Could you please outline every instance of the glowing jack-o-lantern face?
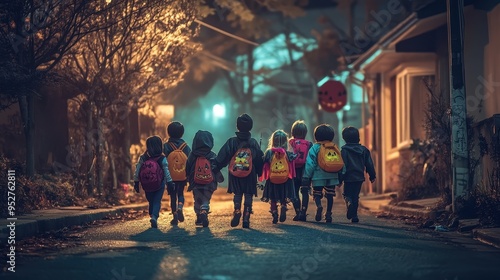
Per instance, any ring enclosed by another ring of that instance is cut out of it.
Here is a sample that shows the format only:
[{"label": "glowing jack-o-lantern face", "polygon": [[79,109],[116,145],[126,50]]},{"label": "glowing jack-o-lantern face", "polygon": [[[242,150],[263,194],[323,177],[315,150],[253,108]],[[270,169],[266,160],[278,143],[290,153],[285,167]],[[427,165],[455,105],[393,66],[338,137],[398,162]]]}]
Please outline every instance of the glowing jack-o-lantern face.
[{"label": "glowing jack-o-lantern face", "polygon": [[322,109],[328,112],[337,112],[345,106],[347,102],[347,92],[343,84],[337,81],[330,80],[326,82],[319,88],[318,95],[318,101]]},{"label": "glowing jack-o-lantern face", "polygon": [[177,156],[175,156],[171,164],[172,166],[172,170],[176,172],[184,172],[185,170],[185,165],[184,165],[182,160]]},{"label": "glowing jack-o-lantern face", "polygon": [[202,180],[207,180],[211,178],[212,177],[211,172],[210,166],[207,164],[203,165],[205,166],[199,166],[197,167],[197,171],[195,175],[197,179]]},{"label": "glowing jack-o-lantern face", "polygon": [[285,167],[285,163],[280,159],[275,161],[272,167],[273,168],[273,172],[278,173],[288,172]]},{"label": "glowing jack-o-lantern face", "polygon": [[339,155],[335,152],[329,151],[326,155],[326,160],[329,161],[333,161],[337,162],[340,161]]}]

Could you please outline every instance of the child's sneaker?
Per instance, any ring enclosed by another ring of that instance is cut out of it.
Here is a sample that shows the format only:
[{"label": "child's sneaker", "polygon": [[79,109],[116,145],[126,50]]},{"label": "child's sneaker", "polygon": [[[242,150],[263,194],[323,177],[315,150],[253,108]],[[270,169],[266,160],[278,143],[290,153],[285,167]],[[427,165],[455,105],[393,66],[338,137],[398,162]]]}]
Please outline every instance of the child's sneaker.
[{"label": "child's sneaker", "polygon": [[277,224],[278,220],[278,212],[276,210],[272,210],[274,211],[271,211],[272,217],[273,218],[272,222],[273,224]]},{"label": "child's sneaker", "polygon": [[318,207],[316,212],[315,219],[315,220],[319,222],[320,220],[321,222],[322,214],[323,207]]},{"label": "child's sneaker", "polygon": [[200,218],[202,226],[204,227],[208,227],[209,223],[208,218],[208,214],[206,210],[201,210],[200,214]]},{"label": "child's sneaker", "polygon": [[180,222],[184,222],[185,219],[183,213],[183,204],[179,204],[178,207],[177,211],[178,217],[178,221]]},{"label": "child's sneaker", "polygon": [[351,221],[353,223],[358,223],[359,222],[359,218],[356,216],[352,218]]},{"label": "child's sneaker", "polygon": [[326,223],[332,223],[332,212],[326,212],[325,219]]},{"label": "child's sneaker", "polygon": [[250,226],[250,215],[252,212],[250,208],[246,208],[243,214],[243,222],[242,227],[245,228],[249,228]]},{"label": "child's sneaker", "polygon": [[283,205],[281,208],[279,219],[280,222],[285,222],[286,220],[286,212],[287,210],[286,205]]},{"label": "child's sneaker", "polygon": [[196,214],[197,218],[196,217],[195,224],[196,226],[200,226],[202,225],[202,221],[201,220],[200,214]]},{"label": "child's sneaker", "polygon": [[304,209],[300,211],[299,217],[299,221],[306,221],[307,213],[306,215],[307,210],[305,209]]},{"label": "child's sneaker", "polygon": [[237,227],[239,224],[241,216],[241,210],[237,209],[235,209],[233,215],[233,217],[231,221],[231,227]]},{"label": "child's sneaker", "polygon": [[173,218],[170,223],[172,224],[170,225],[178,225],[178,216],[177,212],[174,212],[173,214],[172,212]]},{"label": "child's sneaker", "polygon": [[154,217],[151,217],[150,221],[152,229],[153,228],[157,228],[157,218],[153,216]]},{"label": "child's sneaker", "polygon": [[295,211],[296,215],[293,217],[293,221],[298,221],[300,220],[300,216],[301,214],[300,209],[295,209]]}]

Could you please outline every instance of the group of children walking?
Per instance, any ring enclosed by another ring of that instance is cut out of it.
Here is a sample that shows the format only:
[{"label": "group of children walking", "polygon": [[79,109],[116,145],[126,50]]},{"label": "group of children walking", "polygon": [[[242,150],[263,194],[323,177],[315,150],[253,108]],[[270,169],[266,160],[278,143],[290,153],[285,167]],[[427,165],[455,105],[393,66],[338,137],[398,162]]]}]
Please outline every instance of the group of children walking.
[{"label": "group of children walking", "polygon": [[[220,170],[228,166],[228,193],[233,194],[234,211],[230,224],[232,228],[242,223],[243,228],[249,228],[252,209],[253,197],[257,195],[257,187],[261,186],[263,192],[261,200],[270,203],[270,210],[273,224],[286,221],[288,204],[292,204],[295,211],[294,221],[306,221],[310,192],[316,205],[315,221],[321,221],[323,217],[322,197],[326,197],[327,203],[324,218],[326,223],[332,223],[332,214],[333,200],[336,195],[336,187],[344,186],[343,197],[346,204],[347,218],[354,223],[360,222],[357,214],[359,195],[367,171],[371,182],[375,181],[376,175],[370,151],[359,143],[359,131],[353,127],[343,128],[342,137],[346,143],[340,150],[333,142],[336,131],[328,124],[318,125],[314,130],[314,143],[305,139],[308,131],[305,122],[299,120],[294,123],[291,130],[292,138],[288,139],[287,133],[282,130],[276,130],[271,136],[266,151],[262,152],[260,145],[250,134],[254,121],[246,113],[237,118],[237,131],[235,136],[228,139],[216,155],[212,150],[215,141],[209,131],[198,131],[193,139],[192,150],[182,138],[185,129],[180,122],[171,122],[167,128],[169,139],[164,145],[160,137],[151,135],[146,141],[146,152],[139,158],[134,175],[134,190],[139,193],[139,183],[145,192],[148,201],[151,227],[156,228],[161,205],[161,201],[165,188],[171,199],[172,219],[170,224],[175,225],[183,221],[184,189],[188,185],[188,191],[193,191],[196,225],[205,227],[209,226],[210,200],[218,184],[225,180]],[[257,181],[266,183],[261,185]]]}]

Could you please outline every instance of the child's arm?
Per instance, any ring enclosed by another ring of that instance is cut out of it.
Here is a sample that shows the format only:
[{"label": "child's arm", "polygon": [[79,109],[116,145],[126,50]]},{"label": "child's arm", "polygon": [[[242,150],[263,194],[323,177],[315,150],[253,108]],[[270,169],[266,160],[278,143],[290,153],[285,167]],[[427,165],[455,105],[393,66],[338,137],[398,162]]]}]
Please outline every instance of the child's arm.
[{"label": "child's arm", "polygon": [[189,186],[188,191],[192,190],[191,189],[191,185],[192,187],[194,182],[193,179],[193,167],[195,163],[195,158],[191,153],[188,157],[186,165],[186,171],[187,179],[189,183],[190,187]]},{"label": "child's arm", "polygon": [[301,186],[309,186],[317,164],[317,153],[315,149],[311,148],[308,153],[304,170],[302,182]]},{"label": "child's arm", "polygon": [[264,154],[260,148],[261,147],[256,146],[256,156],[254,161],[253,159],[253,164],[256,170],[255,170],[258,177],[260,177],[261,176],[263,172],[264,160]]},{"label": "child's arm", "polygon": [[168,167],[168,163],[166,157],[163,157],[162,162],[162,166],[164,173],[164,177],[163,184],[165,184],[169,183],[173,181],[170,174]]},{"label": "child's arm", "polygon": [[217,154],[215,161],[217,165],[216,169],[213,171],[216,172],[216,173],[229,164],[229,162],[231,159],[232,155],[230,149],[229,144],[228,144],[230,140],[228,139],[224,145],[221,148]]},{"label": "child's arm", "polygon": [[369,178],[372,183],[374,182],[376,178],[376,174],[373,161],[372,160],[370,151],[366,148],[365,149],[365,154],[364,152],[365,162],[366,172],[368,173],[370,178]]},{"label": "child's arm", "polygon": [[134,180],[134,182],[139,182],[139,176],[140,168],[141,168],[144,161],[142,155],[141,157],[140,155],[139,160],[136,164],[136,167],[133,178]]}]

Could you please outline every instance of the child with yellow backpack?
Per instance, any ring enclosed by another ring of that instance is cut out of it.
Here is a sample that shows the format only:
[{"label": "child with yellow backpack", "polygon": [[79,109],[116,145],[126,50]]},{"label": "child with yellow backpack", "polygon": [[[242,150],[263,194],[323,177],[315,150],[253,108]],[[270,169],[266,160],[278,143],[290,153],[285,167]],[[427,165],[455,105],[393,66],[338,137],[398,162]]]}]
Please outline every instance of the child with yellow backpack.
[{"label": "child with yellow backpack", "polygon": [[340,184],[340,180],[339,176],[342,171],[344,166],[340,151],[338,147],[333,142],[335,135],[334,129],[329,124],[321,124],[314,129],[314,137],[316,142],[309,150],[302,181],[302,186],[306,187],[312,184],[314,201],[317,207],[315,218],[316,221],[321,221],[323,213],[323,208],[321,202],[323,195],[323,190],[327,201],[327,207],[325,217],[326,223],[332,223],[332,217],[333,199],[336,195],[334,187]]},{"label": "child with yellow backpack", "polygon": [[[287,204],[296,200],[293,180],[295,176],[295,170],[294,161],[297,155],[287,150],[288,150],[288,143],[287,134],[282,130],[276,130],[271,136],[269,140],[269,146],[264,155],[264,167],[262,176],[260,177],[260,181],[266,180],[261,200],[265,202],[270,202],[270,210],[273,219],[271,223],[275,224],[279,221],[284,223],[286,219]],[[278,203],[281,207],[280,215],[278,215]]]}]

